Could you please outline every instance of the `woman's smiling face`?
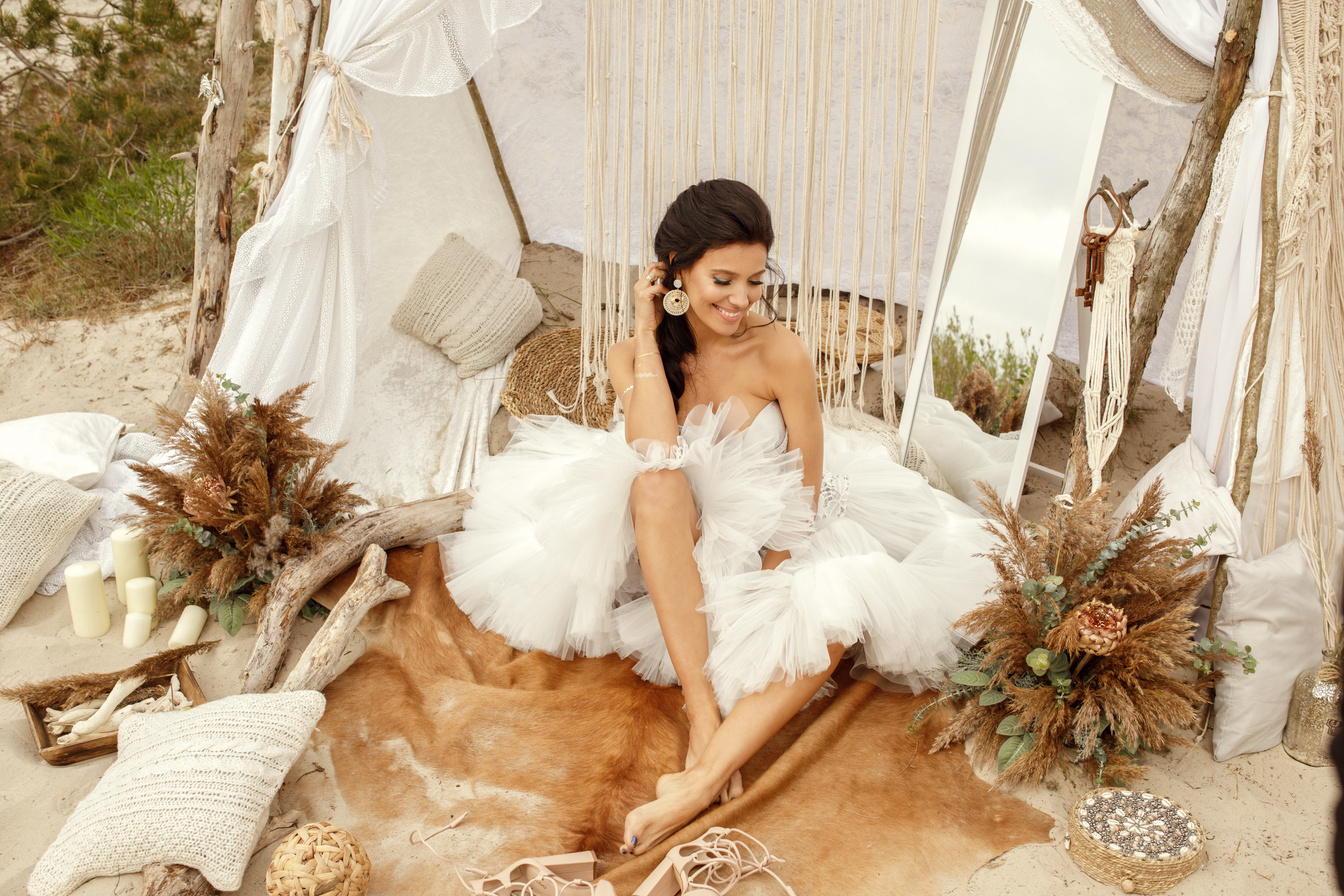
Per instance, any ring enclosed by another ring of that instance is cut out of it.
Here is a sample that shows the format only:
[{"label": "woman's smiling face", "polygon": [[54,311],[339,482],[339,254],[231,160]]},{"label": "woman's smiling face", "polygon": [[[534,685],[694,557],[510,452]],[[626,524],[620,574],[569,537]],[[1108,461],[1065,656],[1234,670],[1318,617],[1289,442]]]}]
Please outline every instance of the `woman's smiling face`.
[{"label": "woman's smiling face", "polygon": [[690,323],[695,331],[702,327],[722,336],[733,336],[740,330],[745,316],[753,304],[761,298],[767,266],[767,250],[762,244],[742,243],[709,250],[693,265],[679,274],[683,287],[690,299]]}]

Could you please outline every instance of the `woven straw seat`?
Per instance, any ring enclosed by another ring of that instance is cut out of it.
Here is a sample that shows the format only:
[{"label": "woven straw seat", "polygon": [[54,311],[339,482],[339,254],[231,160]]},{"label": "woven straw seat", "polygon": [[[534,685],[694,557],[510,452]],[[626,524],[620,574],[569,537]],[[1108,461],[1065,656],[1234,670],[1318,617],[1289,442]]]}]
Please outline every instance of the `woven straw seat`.
[{"label": "woven straw seat", "polygon": [[368,890],[371,870],[370,860],[363,846],[345,830],[324,822],[303,825],[284,839],[274,853],[265,877],[267,896],[313,896],[324,893],[333,896],[365,896]]},{"label": "woven straw seat", "polygon": [[[855,361],[862,367],[882,360],[882,339],[886,316],[875,308],[860,305],[857,312]],[[849,301],[840,300],[834,304],[838,318],[837,329],[837,348],[843,349],[848,333]],[[822,301],[820,305],[819,327],[822,335],[823,353],[826,355],[824,334],[829,331],[832,306],[831,301]],[[896,328],[893,332],[892,356],[901,353],[903,345],[903,333]],[[790,329],[798,330],[797,321],[790,321]]]},{"label": "woven straw seat", "polygon": [[570,407],[574,401],[581,368],[581,329],[565,328],[543,334],[520,345],[507,375],[504,389],[501,394],[501,403],[514,416],[520,418],[530,415],[561,416],[573,423],[605,429],[612,418],[615,398],[614,392],[608,387],[605,400],[599,398],[592,382],[586,383],[584,400]]}]

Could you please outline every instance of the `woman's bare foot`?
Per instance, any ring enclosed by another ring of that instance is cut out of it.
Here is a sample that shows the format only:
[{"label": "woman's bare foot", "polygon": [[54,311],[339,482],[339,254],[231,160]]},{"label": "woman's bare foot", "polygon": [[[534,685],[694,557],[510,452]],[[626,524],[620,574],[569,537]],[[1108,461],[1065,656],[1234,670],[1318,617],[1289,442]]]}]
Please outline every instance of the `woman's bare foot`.
[{"label": "woman's bare foot", "polygon": [[724,782],[713,778],[702,769],[694,768],[688,771],[660,776],[656,789],[656,800],[633,809],[627,816],[621,850],[622,854],[642,854],[662,840],[685,825],[715,801],[725,786]]}]

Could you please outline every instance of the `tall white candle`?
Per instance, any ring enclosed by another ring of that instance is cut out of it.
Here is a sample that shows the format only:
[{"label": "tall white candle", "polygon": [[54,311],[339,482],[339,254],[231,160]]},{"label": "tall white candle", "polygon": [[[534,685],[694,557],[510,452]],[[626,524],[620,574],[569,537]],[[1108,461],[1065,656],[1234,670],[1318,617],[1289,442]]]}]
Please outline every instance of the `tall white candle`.
[{"label": "tall white candle", "polygon": [[97,561],[85,561],[71,565],[64,570],[64,574],[71,611],[75,636],[94,639],[103,636],[110,628],[110,620],[101,567]]},{"label": "tall white candle", "polygon": [[130,649],[137,648],[144,645],[148,641],[151,629],[151,616],[145,613],[137,612],[131,612],[126,615],[125,620],[123,639],[123,647]]},{"label": "tall white candle", "polygon": [[157,581],[152,577],[145,576],[132,579],[126,584],[126,597],[128,613],[144,613],[152,616],[157,608]]},{"label": "tall white candle", "polygon": [[176,648],[195,644],[199,638],[208,616],[206,609],[199,606],[192,605],[185,608],[174,629],[169,642],[169,648]]},{"label": "tall white candle", "polygon": [[112,532],[111,541],[118,598],[123,605],[127,604],[126,587],[127,583],[136,578],[150,576],[146,538],[140,530],[133,527],[122,527]]}]

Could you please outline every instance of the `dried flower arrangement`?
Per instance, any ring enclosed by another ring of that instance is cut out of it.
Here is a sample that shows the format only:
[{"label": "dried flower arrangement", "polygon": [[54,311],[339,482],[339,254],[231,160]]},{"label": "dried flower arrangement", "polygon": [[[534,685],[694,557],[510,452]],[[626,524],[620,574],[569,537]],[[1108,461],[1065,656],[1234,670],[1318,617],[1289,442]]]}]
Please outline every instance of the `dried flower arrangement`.
[{"label": "dried flower arrangement", "polygon": [[[342,444],[328,445],[307,435],[302,428],[310,421],[297,410],[307,384],[291,390],[269,403],[250,397],[225,378],[207,377],[198,388],[198,400],[187,417],[160,405],[157,412],[161,431],[174,433],[165,444],[179,461],[164,468],[132,464],[144,483],[145,495],[132,497],[142,512],[136,523],[147,535],[150,556],[166,574],[160,595],[168,594],[171,607],[205,603],[230,635],[239,631],[247,615],[255,616],[264,605],[268,588],[288,559],[311,549],[333,525],[347,520],[363,501],[353,494],[351,484],[325,478],[323,474]],[[311,602],[304,615],[321,609]]]},{"label": "dried flower arrangement", "polygon": [[1000,578],[991,599],[959,619],[959,627],[980,634],[979,644],[964,652],[937,704],[958,699],[966,701],[935,742],[934,751],[970,738],[976,762],[996,761],[1001,784],[1041,783],[1052,769],[1071,761],[1085,768],[1098,784],[1134,782],[1148,770],[1137,763],[1140,753],[1188,743],[1173,730],[1193,728],[1217,678],[1216,661],[1241,663],[1246,674],[1255,670],[1250,648],[1211,639],[1192,640],[1197,597],[1209,573],[1194,548],[1205,546],[1207,533],[1191,540],[1161,534],[1194,506],[1163,512],[1160,480],[1147,491],[1136,509],[1115,528],[1104,488],[1080,498],[1058,497],[1039,526],[1028,522],[983,484],[989,524],[1001,542],[988,554]]}]

